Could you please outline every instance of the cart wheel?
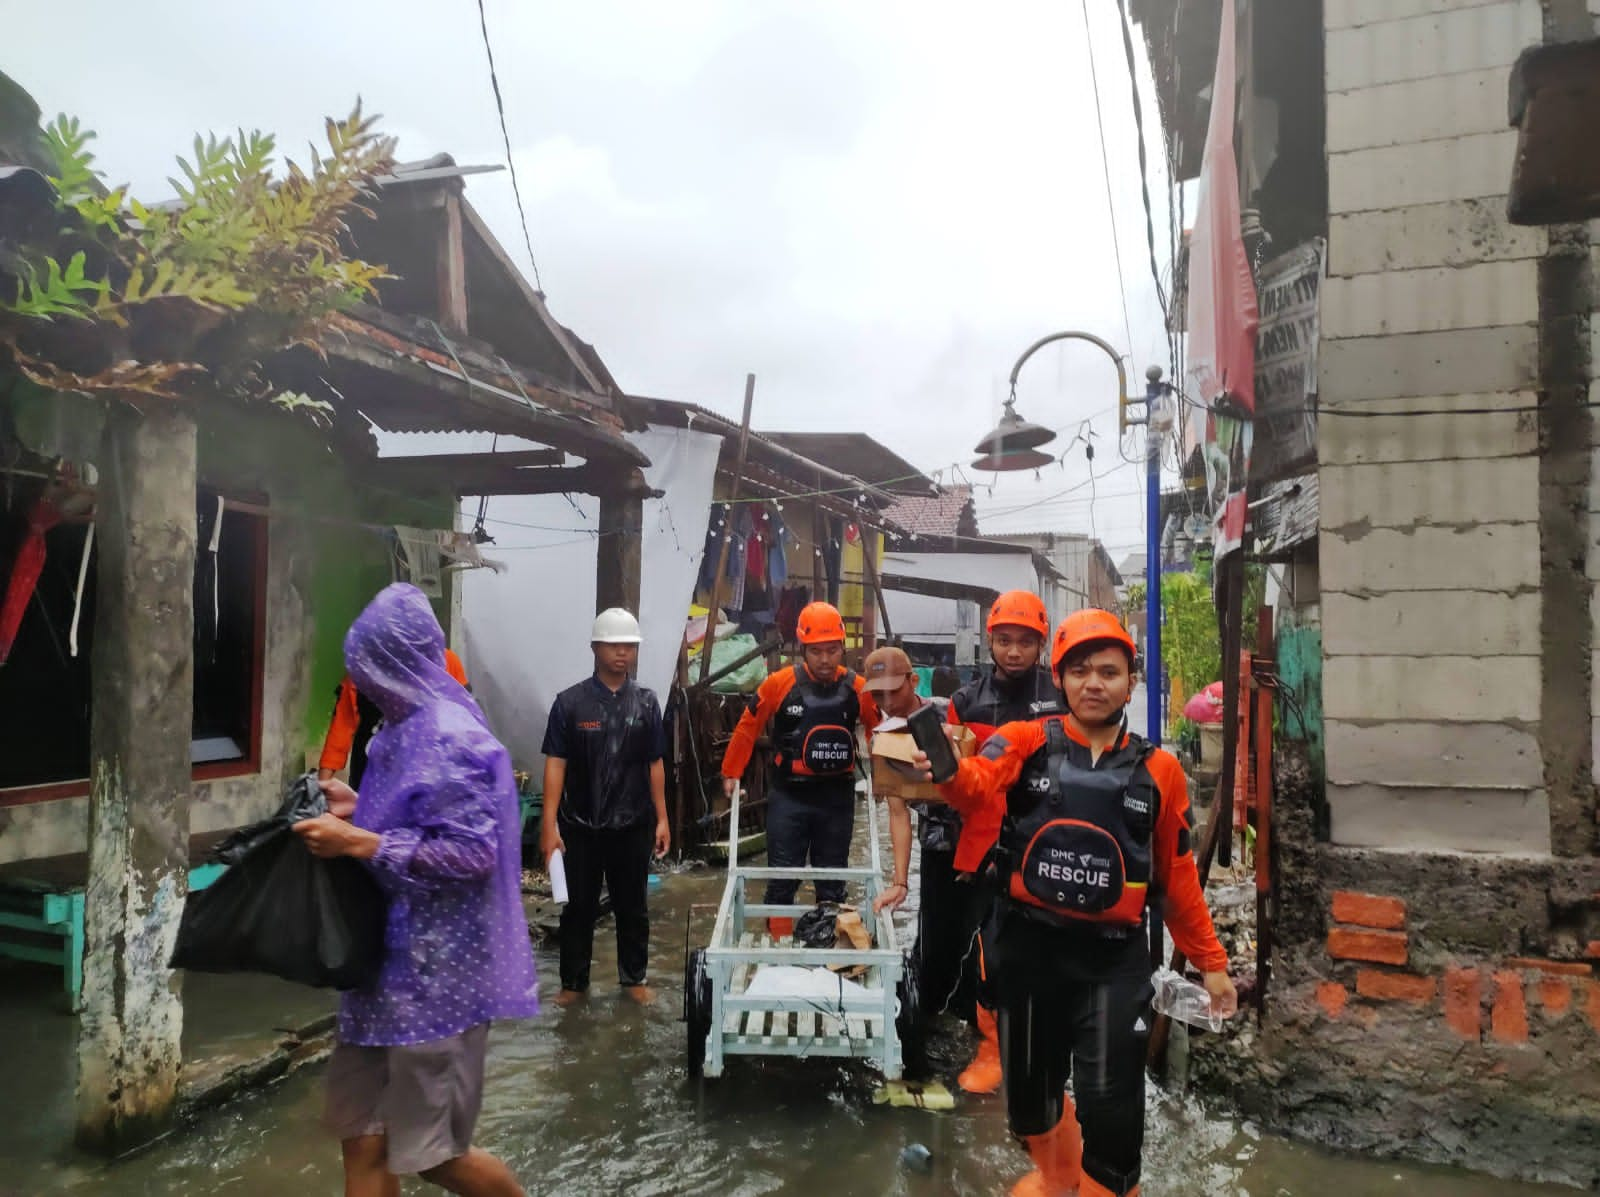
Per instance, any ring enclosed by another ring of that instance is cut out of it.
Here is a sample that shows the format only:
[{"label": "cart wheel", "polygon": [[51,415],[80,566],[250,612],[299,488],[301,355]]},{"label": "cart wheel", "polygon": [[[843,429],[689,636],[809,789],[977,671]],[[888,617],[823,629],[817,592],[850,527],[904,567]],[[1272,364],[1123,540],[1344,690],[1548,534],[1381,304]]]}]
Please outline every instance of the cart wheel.
[{"label": "cart wheel", "polygon": [[920,1007],[920,982],[918,961],[915,953],[908,953],[897,987],[898,1013],[896,1017],[896,1031],[900,1040],[903,1065],[908,1072],[920,1068],[923,1061],[924,1030]]},{"label": "cart wheel", "polygon": [[704,949],[695,949],[688,957],[685,968],[684,1017],[687,1028],[687,1064],[689,1076],[697,1078],[702,1075],[711,1020],[712,998],[711,980],[706,968]]}]

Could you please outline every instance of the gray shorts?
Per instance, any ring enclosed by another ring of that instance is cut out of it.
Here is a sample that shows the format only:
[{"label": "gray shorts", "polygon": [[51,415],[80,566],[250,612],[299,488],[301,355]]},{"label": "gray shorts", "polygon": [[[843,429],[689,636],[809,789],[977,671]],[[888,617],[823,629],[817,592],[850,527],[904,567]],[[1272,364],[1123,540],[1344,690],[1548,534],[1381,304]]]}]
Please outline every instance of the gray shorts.
[{"label": "gray shorts", "polygon": [[342,1141],[369,1135],[386,1135],[387,1171],[398,1176],[426,1172],[468,1152],[482,1102],[487,1022],[448,1038],[420,1044],[393,1046],[336,1045],[328,1065],[324,1125]]}]

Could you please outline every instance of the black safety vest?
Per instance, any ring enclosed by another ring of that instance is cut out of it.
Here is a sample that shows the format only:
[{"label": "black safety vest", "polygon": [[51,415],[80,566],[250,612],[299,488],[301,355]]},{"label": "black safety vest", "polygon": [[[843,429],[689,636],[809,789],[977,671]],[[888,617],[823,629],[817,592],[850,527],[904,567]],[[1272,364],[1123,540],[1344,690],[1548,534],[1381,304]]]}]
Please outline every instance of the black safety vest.
[{"label": "black safety vest", "polygon": [[1153,875],[1152,835],[1159,814],[1160,792],[1145,763],[1155,748],[1147,741],[1130,733],[1120,747],[1104,752],[1095,763],[1087,746],[1072,742],[1059,718],[1046,722],[1047,745],[1031,755],[1010,792],[998,850],[1005,895],[1015,910],[1057,925],[1097,924],[1109,930],[1142,926]]},{"label": "black safety vest", "polygon": [[772,721],[778,768],[784,775],[798,779],[840,778],[852,774],[856,760],[855,732],[862,711],[853,672],[843,671],[832,683],[819,683],[800,665],[795,665],[795,678]]},{"label": "black safety vest", "polygon": [[[959,689],[949,702],[963,725],[969,728],[980,745],[1006,723],[1033,721],[1066,712],[1061,696],[1048,672],[1040,665],[1029,678],[1002,679],[994,668]],[[961,835],[962,821],[958,813],[949,805],[933,804],[923,809],[919,823],[919,839],[924,849],[955,853]]]}]

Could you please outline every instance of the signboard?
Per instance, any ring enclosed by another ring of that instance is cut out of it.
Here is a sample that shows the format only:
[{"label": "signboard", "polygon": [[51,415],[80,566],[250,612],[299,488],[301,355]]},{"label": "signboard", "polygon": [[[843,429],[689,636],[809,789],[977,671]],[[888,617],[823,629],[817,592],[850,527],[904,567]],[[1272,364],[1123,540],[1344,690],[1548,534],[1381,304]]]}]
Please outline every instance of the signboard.
[{"label": "signboard", "polygon": [[1256,291],[1242,234],[1237,162],[1234,145],[1237,80],[1235,46],[1237,31],[1234,0],[1223,0],[1207,137],[1203,156],[1195,228],[1191,239],[1186,320],[1190,335],[1187,380],[1191,398],[1211,409],[1205,432],[1204,457],[1213,522],[1213,539],[1217,561],[1240,547],[1244,527],[1255,399],[1255,335],[1259,316]]},{"label": "signboard", "polygon": [[1255,372],[1256,424],[1251,471],[1255,482],[1271,482],[1305,469],[1316,461],[1316,402],[1320,332],[1320,292],[1326,269],[1326,243],[1320,237],[1277,257],[1262,268],[1259,283],[1260,324],[1258,329]]}]

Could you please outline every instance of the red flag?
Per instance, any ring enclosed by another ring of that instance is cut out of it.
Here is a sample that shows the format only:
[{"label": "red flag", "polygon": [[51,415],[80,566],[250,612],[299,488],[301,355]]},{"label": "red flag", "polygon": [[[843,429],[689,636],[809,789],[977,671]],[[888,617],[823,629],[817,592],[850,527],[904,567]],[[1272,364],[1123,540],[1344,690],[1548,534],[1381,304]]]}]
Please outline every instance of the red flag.
[{"label": "red flag", "polygon": [[1238,171],[1234,140],[1236,111],[1235,21],[1233,0],[1223,0],[1218,52],[1207,138],[1203,155],[1197,214],[1191,241],[1186,319],[1189,335],[1187,371],[1192,398],[1209,405],[1224,397],[1246,413],[1254,413],[1254,365],[1255,335],[1259,319],[1256,294],[1242,234]]}]

